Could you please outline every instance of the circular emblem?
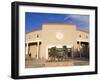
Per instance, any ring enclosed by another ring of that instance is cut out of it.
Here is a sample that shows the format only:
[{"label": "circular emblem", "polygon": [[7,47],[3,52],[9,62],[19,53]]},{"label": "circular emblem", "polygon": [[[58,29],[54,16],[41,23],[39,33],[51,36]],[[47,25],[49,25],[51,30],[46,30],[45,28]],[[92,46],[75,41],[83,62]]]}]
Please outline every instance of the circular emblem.
[{"label": "circular emblem", "polygon": [[64,36],[63,35],[61,32],[57,32],[56,34],[56,38],[59,40],[63,39]]}]

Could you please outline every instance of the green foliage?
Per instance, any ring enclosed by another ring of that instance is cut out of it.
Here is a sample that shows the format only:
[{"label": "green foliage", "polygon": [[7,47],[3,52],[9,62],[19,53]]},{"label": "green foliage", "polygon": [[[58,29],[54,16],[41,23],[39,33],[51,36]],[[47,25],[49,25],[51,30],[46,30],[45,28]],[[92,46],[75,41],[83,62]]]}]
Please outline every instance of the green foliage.
[{"label": "green foliage", "polygon": [[68,58],[68,54],[67,47],[65,46],[61,47],[63,48],[59,48],[53,47],[49,49],[49,57],[52,58],[50,59],[54,61],[55,59],[62,60],[66,60]]}]

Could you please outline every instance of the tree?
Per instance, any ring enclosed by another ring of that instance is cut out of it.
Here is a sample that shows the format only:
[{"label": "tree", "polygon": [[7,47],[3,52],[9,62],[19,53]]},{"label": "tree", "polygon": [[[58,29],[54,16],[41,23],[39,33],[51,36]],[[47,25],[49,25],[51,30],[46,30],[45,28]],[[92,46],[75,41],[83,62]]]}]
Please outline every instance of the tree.
[{"label": "tree", "polygon": [[63,58],[66,60],[68,57],[68,51],[66,46],[63,46]]},{"label": "tree", "polygon": [[49,57],[52,58],[50,59],[54,61],[56,57],[56,47],[52,47],[51,49],[50,47]]}]

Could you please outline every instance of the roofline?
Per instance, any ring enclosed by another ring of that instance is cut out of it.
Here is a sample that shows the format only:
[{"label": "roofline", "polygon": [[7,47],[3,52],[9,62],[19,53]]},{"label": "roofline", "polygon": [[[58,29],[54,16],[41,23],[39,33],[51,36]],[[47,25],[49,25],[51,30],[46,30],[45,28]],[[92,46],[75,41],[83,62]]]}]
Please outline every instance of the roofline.
[{"label": "roofline", "polygon": [[38,30],[33,30],[29,32],[27,32],[24,34],[28,34],[32,32],[41,31],[43,29],[36,29]]},{"label": "roofline", "polygon": [[[76,24],[67,24],[55,23],[45,23],[42,25],[72,25],[76,26]],[[41,29],[36,29],[38,30],[33,30],[29,32],[24,33],[27,34],[33,32],[43,30]]]},{"label": "roofline", "polygon": [[76,24],[70,24],[58,23],[45,23],[42,25],[75,25],[76,27]]},{"label": "roofline", "polygon": [[89,32],[84,30],[78,29],[77,30],[77,31],[81,31],[86,33],[90,33]]},{"label": "roofline", "polygon": [[[32,32],[41,31],[43,29],[36,29],[38,30],[32,30],[31,32],[27,32],[24,34],[28,34]],[[86,33],[90,33],[88,32],[83,30],[77,29],[75,30],[77,31],[81,31]]]},{"label": "roofline", "polygon": [[[75,25],[76,27],[76,24],[63,24],[57,23],[59,24],[55,23],[51,24],[52,23],[45,23],[42,25]],[[26,34],[33,32],[40,31],[43,29],[35,29],[37,30],[33,30],[29,32],[24,33]],[[86,33],[90,33],[89,32],[84,30],[78,29],[75,30],[77,31],[81,31]]]}]

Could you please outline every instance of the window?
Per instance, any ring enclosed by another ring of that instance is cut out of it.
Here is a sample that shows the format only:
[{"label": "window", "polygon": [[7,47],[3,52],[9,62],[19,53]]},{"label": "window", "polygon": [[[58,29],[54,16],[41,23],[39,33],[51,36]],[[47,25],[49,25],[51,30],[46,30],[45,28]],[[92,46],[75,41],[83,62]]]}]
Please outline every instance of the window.
[{"label": "window", "polygon": [[83,36],[79,35],[80,38]]},{"label": "window", "polygon": [[37,38],[39,38],[39,35],[37,33]]}]

